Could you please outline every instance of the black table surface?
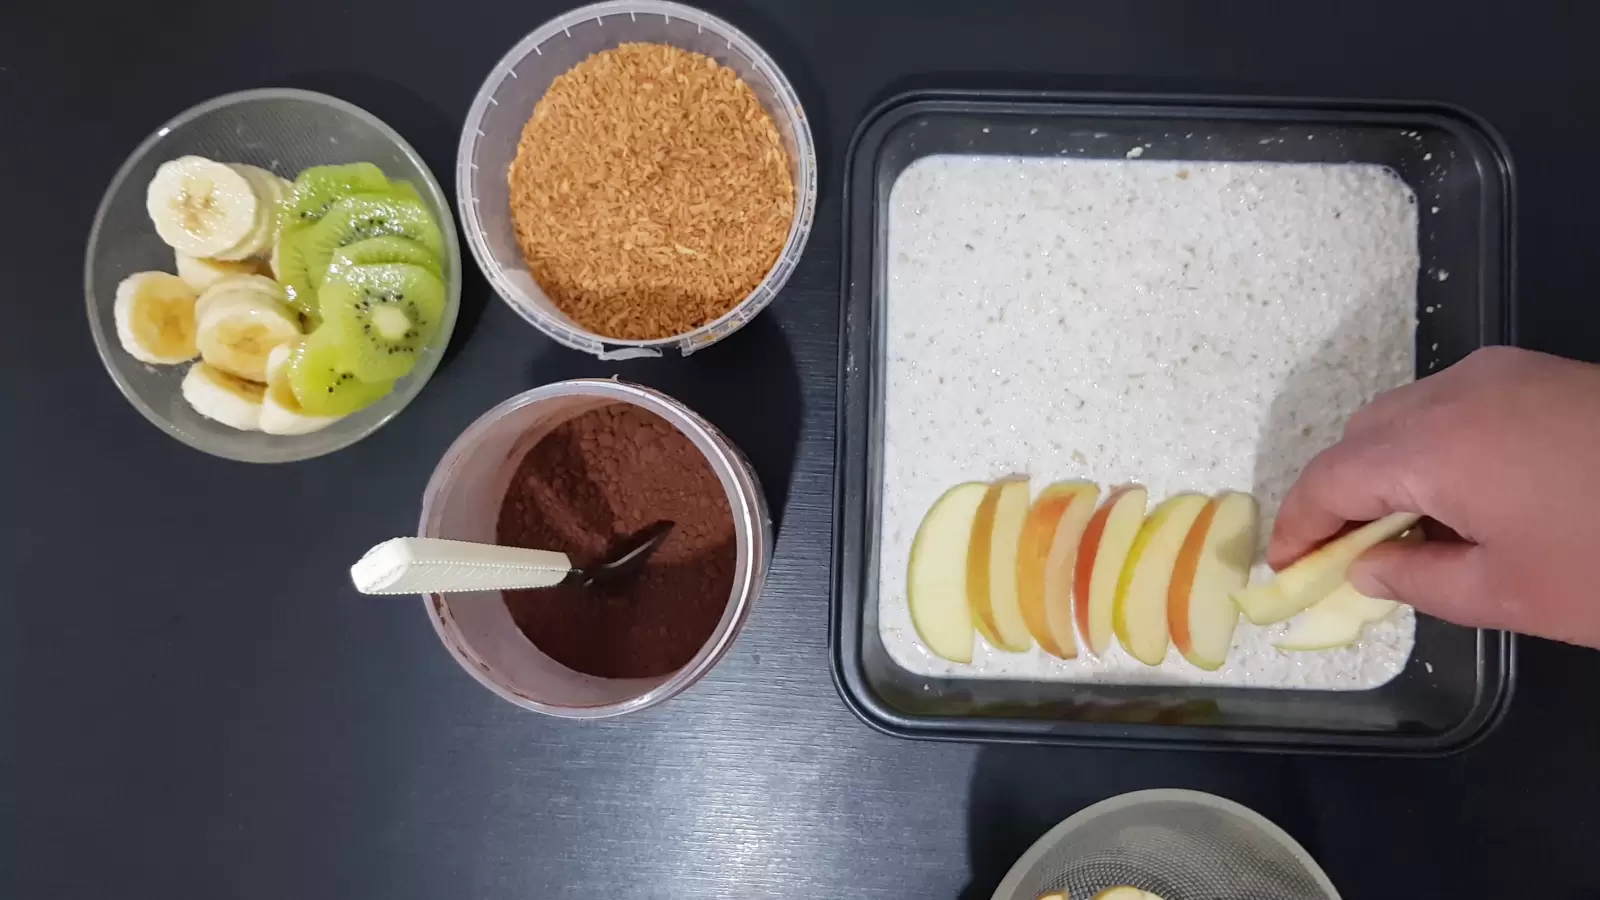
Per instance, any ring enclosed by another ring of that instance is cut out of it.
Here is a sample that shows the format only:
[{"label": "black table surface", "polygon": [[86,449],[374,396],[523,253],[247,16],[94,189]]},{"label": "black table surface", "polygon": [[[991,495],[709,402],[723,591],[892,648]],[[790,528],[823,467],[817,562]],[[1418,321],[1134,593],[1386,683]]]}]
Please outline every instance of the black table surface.
[{"label": "black table surface", "polygon": [[[1211,791],[1258,808],[1307,845],[1348,897],[1452,896],[1600,897],[1600,870],[1590,853],[1600,829],[1599,653],[1525,641],[1509,720],[1481,746],[1446,760],[1391,760],[987,747],[902,741],[872,732],[843,707],[829,678],[826,652],[842,160],[853,126],[875,102],[907,83],[1438,99],[1473,108],[1505,133],[1520,171],[1522,342],[1573,356],[1600,358],[1593,276],[1599,59],[1578,3],[1007,2],[707,0],[767,48],[795,82],[817,133],[822,193],[807,254],[780,300],[740,335],[689,359],[606,365],[556,347],[519,320],[470,272],[453,357],[405,414],[364,442],[327,458],[283,467],[232,464],[187,449],[142,421],[102,371],[88,334],[79,285],[86,232],[101,191],[125,155],[160,121],[207,96],[282,84],[328,91],[368,108],[403,132],[447,184],[467,104],[491,65],[518,38],[564,7],[548,0],[399,5],[368,0],[286,0],[272,5],[35,3],[0,10],[0,170],[9,176],[0,228],[6,266],[0,346],[0,573],[0,898],[122,898],[985,897],[1015,857],[1051,824],[1092,802],[1128,790],[1170,785]],[[693,691],[651,712],[595,725],[556,721],[517,710],[477,686],[443,651],[415,600],[358,598],[344,570],[372,541],[412,529],[424,483],[444,449],[475,416],[511,394],[551,379],[614,373],[665,389],[716,420],[755,460],[782,524],[767,589],[731,655]]]}]

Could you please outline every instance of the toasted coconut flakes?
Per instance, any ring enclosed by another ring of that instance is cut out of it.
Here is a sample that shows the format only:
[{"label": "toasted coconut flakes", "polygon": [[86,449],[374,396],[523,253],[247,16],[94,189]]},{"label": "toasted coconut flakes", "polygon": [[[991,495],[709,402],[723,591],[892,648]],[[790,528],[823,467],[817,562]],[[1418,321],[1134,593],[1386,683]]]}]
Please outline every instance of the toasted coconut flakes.
[{"label": "toasted coconut flakes", "polygon": [[712,58],[665,45],[636,43],[594,54],[553,81],[525,126],[509,174],[511,212],[518,242],[533,276],[553,303],[584,329],[615,339],[646,340],[676,336],[710,323],[731,310],[757,286],[776,263],[794,216],[795,196],[786,155],[775,126],[749,86]]}]

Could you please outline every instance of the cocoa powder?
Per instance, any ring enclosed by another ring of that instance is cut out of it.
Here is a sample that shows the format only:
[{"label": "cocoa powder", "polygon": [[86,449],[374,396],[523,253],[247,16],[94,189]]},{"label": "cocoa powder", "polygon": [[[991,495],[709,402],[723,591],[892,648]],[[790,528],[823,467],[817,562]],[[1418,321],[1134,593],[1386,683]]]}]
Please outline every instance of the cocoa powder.
[{"label": "cocoa powder", "polygon": [[519,465],[500,510],[496,537],[499,544],[562,551],[581,567],[601,562],[628,536],[659,520],[671,520],[675,527],[636,576],[611,586],[583,588],[569,586],[505,592],[506,603],[516,624],[541,651],[572,669],[596,676],[616,678],[659,676],[683,667],[708,640],[729,602],[734,576],[735,544],[732,514],[725,492],[706,459],[685,435],[655,413],[620,402],[591,410],[556,427],[529,451]]}]

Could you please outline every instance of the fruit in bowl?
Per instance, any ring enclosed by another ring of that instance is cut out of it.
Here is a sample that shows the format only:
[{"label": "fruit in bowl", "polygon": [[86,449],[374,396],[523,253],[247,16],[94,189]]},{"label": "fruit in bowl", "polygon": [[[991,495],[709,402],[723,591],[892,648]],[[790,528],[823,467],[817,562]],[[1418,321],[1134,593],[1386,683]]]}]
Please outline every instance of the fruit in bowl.
[{"label": "fruit in bowl", "polygon": [[264,169],[186,156],[162,163],[147,188],[146,209],[158,235],[175,250],[175,274],[149,271],[132,274],[119,283],[114,310],[119,342],[130,356],[153,365],[191,365],[182,383],[182,396],[201,415],[239,430],[294,436],[314,432],[383,398],[415,365],[418,356],[436,335],[448,301],[442,274],[445,245],[439,226],[411,183],[391,180],[372,163],[311,167],[289,182]]}]

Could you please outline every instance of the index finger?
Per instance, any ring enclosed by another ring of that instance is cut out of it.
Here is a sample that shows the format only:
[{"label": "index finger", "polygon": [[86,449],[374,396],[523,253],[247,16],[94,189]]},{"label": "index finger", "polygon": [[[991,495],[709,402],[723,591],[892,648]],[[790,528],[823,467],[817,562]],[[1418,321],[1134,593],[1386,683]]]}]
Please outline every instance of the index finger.
[{"label": "index finger", "polygon": [[1413,456],[1403,429],[1382,429],[1348,437],[1316,456],[1302,472],[1286,496],[1278,512],[1268,550],[1268,562],[1275,570],[1282,568],[1341,532],[1351,523],[1365,523],[1395,512],[1423,513],[1414,491]]}]

